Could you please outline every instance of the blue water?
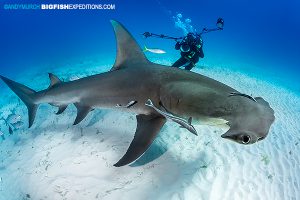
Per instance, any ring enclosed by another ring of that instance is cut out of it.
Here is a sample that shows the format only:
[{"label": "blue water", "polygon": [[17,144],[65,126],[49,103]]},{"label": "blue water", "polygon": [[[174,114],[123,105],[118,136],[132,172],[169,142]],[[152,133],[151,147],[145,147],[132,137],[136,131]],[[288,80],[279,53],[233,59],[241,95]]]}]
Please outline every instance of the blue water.
[{"label": "blue water", "polygon": [[[116,177],[120,176],[135,184],[130,186],[130,191],[122,190],[118,191],[118,181],[99,178],[100,184],[96,187],[110,186],[109,193],[135,194],[131,188],[145,189],[144,186],[151,188],[149,194],[158,194],[163,191],[184,193],[190,195],[196,193],[205,197],[206,193],[199,190],[203,185],[213,192],[210,196],[217,196],[219,183],[226,185],[228,180],[239,185],[229,185],[232,191],[240,193],[236,188],[242,187],[245,196],[259,194],[286,199],[299,196],[299,121],[299,102],[300,86],[299,82],[300,58],[300,1],[293,0],[285,1],[232,0],[226,1],[209,0],[205,1],[152,0],[148,1],[128,0],[82,0],[81,3],[104,3],[115,4],[116,10],[4,10],[3,6],[12,1],[0,0],[0,74],[27,85],[36,90],[45,89],[49,82],[47,72],[57,73],[63,80],[75,76],[81,77],[99,72],[108,71],[114,61],[116,52],[116,42],[109,19],[115,19],[124,24],[141,46],[164,49],[167,53],[161,55],[146,53],[148,57],[156,62],[174,63],[180,54],[174,49],[175,41],[153,38],[144,39],[141,34],[146,31],[178,37],[183,36],[184,31],[175,24],[174,18],[181,15],[180,19],[186,26],[185,19],[199,32],[204,28],[214,28],[217,18],[222,17],[225,22],[224,30],[203,35],[205,56],[197,65],[197,72],[205,74],[239,90],[244,90],[252,94],[265,96],[275,110],[276,120],[266,140],[250,147],[238,146],[220,139],[221,132],[201,127],[198,140],[182,133],[177,126],[171,124],[164,127],[157,139],[152,145],[148,153],[132,166],[139,166],[163,156],[155,168],[137,168],[132,170],[133,174],[121,173],[112,173]],[[52,150],[53,158],[59,157],[48,170],[59,168],[58,164],[72,154],[62,151],[65,144],[67,148],[82,145],[80,151],[85,149],[86,139],[90,137],[91,147],[99,148],[107,165],[111,166],[118,157],[111,158],[110,151],[117,152],[115,146],[121,147],[129,144],[135,128],[135,118],[99,110],[93,112],[93,120],[87,119],[77,126],[71,126],[75,114],[75,108],[70,106],[63,115],[57,116],[53,114],[55,109],[45,105],[39,109],[34,127],[27,129],[27,111],[25,106],[0,80],[0,93],[1,97],[0,116],[8,117],[10,108],[20,114],[25,125],[11,136],[5,123],[1,121],[0,128],[6,139],[0,142],[5,151],[1,151],[0,176],[0,199],[19,193],[23,196],[31,191],[33,196],[44,192],[44,188],[33,188],[38,185],[48,185],[36,177],[47,173],[33,174],[18,172],[14,167],[29,170],[31,166],[26,161],[34,157],[32,166],[41,165],[37,156],[44,145],[43,141],[52,142],[51,137],[60,144]],[[76,3],[76,0],[44,0],[39,2],[31,0],[16,0],[12,3]],[[157,180],[153,186],[143,178],[135,179],[142,169],[153,177],[157,173]],[[81,182],[86,173],[84,166],[76,175],[84,187],[89,184]],[[184,185],[200,183],[200,188],[185,191]],[[101,171],[96,168],[95,177],[99,175],[111,176],[111,171]],[[270,156],[270,165],[262,163],[261,156]],[[252,180],[260,183],[257,187],[250,184]],[[122,138],[118,134],[120,126],[123,132]],[[202,160],[207,161],[210,166],[203,165]],[[70,169],[62,169],[62,176]],[[16,186],[7,184],[16,182],[21,183]],[[100,137],[103,146],[96,143]],[[208,172],[215,168],[214,175]],[[163,157],[167,151],[171,156]],[[91,158],[86,162],[93,162],[95,158]],[[79,137],[77,144],[73,137]],[[56,185],[55,177],[51,186]],[[17,157],[9,157],[11,152]],[[223,68],[228,69],[216,74]],[[93,136],[95,128],[98,132]],[[119,153],[125,153],[118,148]],[[239,169],[245,169],[243,174]],[[28,176],[32,182],[27,182]],[[161,199],[167,199],[162,194]],[[177,179],[169,178],[174,175]],[[111,143],[110,138],[115,138]]]},{"label": "blue water", "polygon": [[[62,61],[72,60],[79,57],[92,56],[108,56],[113,58],[115,54],[115,40],[109,20],[114,19],[121,21],[132,33],[137,39],[141,45],[146,44],[151,47],[153,46],[168,50],[169,53],[177,53],[174,49],[174,42],[160,39],[143,39],[141,33],[147,31],[175,36],[179,36],[183,34],[182,30],[175,28],[173,17],[179,13],[183,14],[183,19],[187,18],[191,19],[191,23],[199,32],[204,27],[214,27],[217,17],[223,17],[225,22],[224,30],[220,32],[209,33],[203,37],[205,58],[198,63],[208,63],[212,65],[221,65],[226,63],[226,67],[236,67],[259,74],[263,71],[266,78],[271,78],[276,74],[276,80],[297,90],[300,86],[297,82],[300,67],[299,54],[300,16],[297,12],[300,7],[300,3],[296,1],[242,1],[235,0],[227,1],[172,1],[160,0],[139,2],[134,0],[122,1],[94,1],[81,1],[87,3],[115,3],[116,10],[4,10],[3,5],[9,1],[1,0],[0,24],[1,30],[0,42],[1,46],[0,60],[1,74],[9,76],[20,74],[30,68],[54,67],[60,65]],[[34,3],[31,1],[14,1],[20,3]],[[161,58],[168,58],[167,54]],[[69,0],[64,2],[75,3]]]}]

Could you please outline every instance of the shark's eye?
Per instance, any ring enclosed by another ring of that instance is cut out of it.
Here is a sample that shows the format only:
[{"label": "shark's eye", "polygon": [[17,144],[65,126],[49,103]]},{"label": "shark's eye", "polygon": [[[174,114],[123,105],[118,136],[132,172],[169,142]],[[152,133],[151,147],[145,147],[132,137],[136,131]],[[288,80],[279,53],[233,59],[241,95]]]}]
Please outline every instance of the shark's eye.
[{"label": "shark's eye", "polygon": [[241,140],[243,144],[247,144],[251,141],[251,137],[248,135],[243,135],[241,138]]}]

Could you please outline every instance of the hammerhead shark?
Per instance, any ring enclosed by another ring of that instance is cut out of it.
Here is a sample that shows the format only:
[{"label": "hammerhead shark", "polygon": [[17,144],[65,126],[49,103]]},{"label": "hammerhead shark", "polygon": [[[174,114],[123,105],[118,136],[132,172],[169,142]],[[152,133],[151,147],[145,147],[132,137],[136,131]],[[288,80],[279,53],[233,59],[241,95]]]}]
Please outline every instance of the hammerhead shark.
[{"label": "hammerhead shark", "polygon": [[77,116],[74,122],[74,126],[82,121],[90,111],[96,108],[107,109],[116,109],[127,112],[132,112],[136,114],[137,126],[134,137],[126,153],[114,166],[119,167],[132,163],[141,156],[149,147],[168,119],[178,123],[196,135],[196,131],[191,123],[209,123],[216,124],[225,123],[231,128],[220,137],[229,139],[242,144],[252,144],[266,137],[272,124],[275,119],[273,110],[268,103],[261,97],[253,97],[243,94],[232,88],[222,83],[205,76],[192,72],[153,63],[146,58],[142,50],[132,36],[121,23],[111,20],[117,42],[117,57],[111,71],[68,82],[63,82],[53,74],[49,73],[51,83],[47,89],[36,92],[28,87],[0,75],[0,77],[25,104],[28,108],[29,128],[33,125],[38,106],[42,103],[48,103],[59,108],[56,114],[61,114],[69,104],[74,104],[77,109]]}]

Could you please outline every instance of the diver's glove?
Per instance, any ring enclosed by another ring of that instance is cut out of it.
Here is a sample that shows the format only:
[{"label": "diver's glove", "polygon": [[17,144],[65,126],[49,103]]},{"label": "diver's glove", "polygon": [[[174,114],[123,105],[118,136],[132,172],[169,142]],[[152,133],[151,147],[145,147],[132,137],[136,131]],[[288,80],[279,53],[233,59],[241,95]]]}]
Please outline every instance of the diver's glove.
[{"label": "diver's glove", "polygon": [[181,44],[182,43],[178,42],[175,44],[175,49],[178,50],[180,49]]}]

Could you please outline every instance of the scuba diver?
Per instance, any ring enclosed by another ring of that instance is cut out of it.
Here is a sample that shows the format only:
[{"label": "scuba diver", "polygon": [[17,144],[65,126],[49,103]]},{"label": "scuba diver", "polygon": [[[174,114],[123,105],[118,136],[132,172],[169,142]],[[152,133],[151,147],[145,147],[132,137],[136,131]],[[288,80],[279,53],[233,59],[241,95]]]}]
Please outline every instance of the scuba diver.
[{"label": "scuba diver", "polygon": [[175,48],[176,50],[180,50],[181,57],[172,65],[172,67],[176,67],[178,68],[182,66],[185,66],[185,70],[191,70],[196,64],[199,60],[200,58],[204,58],[203,47],[203,45],[202,34],[209,33],[209,32],[223,30],[224,24],[224,20],[221,18],[219,18],[216,24],[217,28],[207,29],[208,28],[203,28],[201,33],[189,33],[184,37],[172,37],[161,34],[156,34],[148,32],[143,33],[143,34],[145,38],[152,37],[168,39],[172,39],[176,41]]},{"label": "scuba diver", "polygon": [[203,41],[200,35],[196,35],[192,33],[188,33],[186,37],[184,37],[182,41],[176,43],[175,48],[176,50],[180,50],[181,54],[181,56],[172,66],[172,67],[176,67],[178,68],[184,65],[185,65],[185,70],[191,70],[196,64],[199,60],[199,58],[203,58],[204,56],[203,50],[202,45],[203,47]]}]

